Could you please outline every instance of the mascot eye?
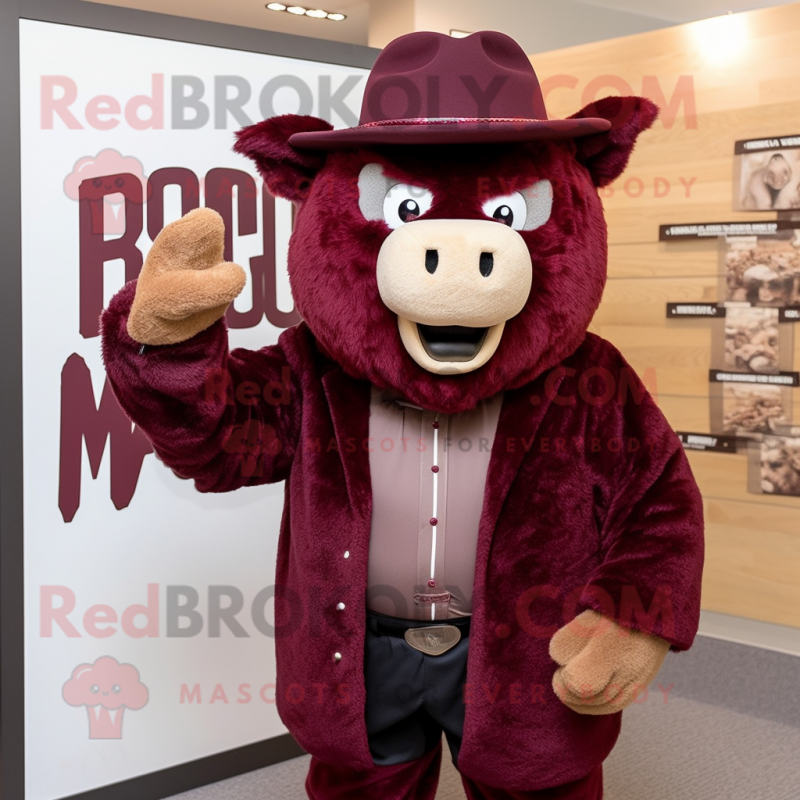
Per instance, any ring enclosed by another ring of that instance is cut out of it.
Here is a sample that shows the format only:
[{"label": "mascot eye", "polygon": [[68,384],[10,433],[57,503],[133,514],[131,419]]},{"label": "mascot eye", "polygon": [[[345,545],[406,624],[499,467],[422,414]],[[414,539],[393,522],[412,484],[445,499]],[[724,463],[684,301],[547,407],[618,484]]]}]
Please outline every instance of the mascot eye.
[{"label": "mascot eye", "polygon": [[428,189],[406,184],[397,184],[387,192],[383,205],[384,219],[391,229],[395,229],[406,223],[413,221],[426,213],[433,204],[433,194]]},{"label": "mascot eye", "polygon": [[483,205],[483,212],[488,216],[507,225],[515,230],[520,230],[524,228],[527,216],[527,205],[525,199],[520,192],[515,193],[490,200]]}]

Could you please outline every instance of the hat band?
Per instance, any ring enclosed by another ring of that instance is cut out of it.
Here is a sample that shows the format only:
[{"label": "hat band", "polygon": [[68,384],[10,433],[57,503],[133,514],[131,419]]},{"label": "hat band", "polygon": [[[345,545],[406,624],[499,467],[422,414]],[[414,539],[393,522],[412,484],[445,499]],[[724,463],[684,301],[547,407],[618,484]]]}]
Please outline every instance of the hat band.
[{"label": "hat band", "polygon": [[412,118],[383,120],[373,121],[359,125],[360,128],[383,127],[397,125],[427,125],[461,123],[519,123],[542,122],[549,121],[536,118],[478,118],[456,117],[429,117],[425,118]]}]

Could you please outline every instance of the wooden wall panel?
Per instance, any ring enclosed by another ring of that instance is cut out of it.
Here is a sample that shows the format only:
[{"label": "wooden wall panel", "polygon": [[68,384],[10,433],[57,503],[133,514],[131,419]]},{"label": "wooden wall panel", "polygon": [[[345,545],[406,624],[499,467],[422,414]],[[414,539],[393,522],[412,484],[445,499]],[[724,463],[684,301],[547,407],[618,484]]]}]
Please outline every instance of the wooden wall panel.
[{"label": "wooden wall panel", "polygon": [[[691,83],[676,114],[667,110],[653,128],[643,135],[624,176],[601,193],[609,226],[609,277],[606,293],[590,329],[613,342],[640,373],[655,374],[658,403],[676,430],[709,431],[708,370],[711,366],[712,326],[721,322],[665,319],[665,303],[719,300],[719,257],[716,241],[658,243],[658,226],[664,224],[774,219],[775,213],[733,212],[733,150],[734,140],[800,133],[800,3],[774,8],[536,55],[531,59],[544,85],[550,117],[567,117],[594,98],[586,87],[600,75],[612,76],[595,96],[622,93],[610,87],[621,82],[659,102],[659,90],[669,106],[676,85]],[[708,551],[702,603],[709,610],[800,627],[800,499],[747,493],[747,456],[689,452],[689,458],[706,502]],[[569,76],[575,88],[548,88],[554,76]],[[800,369],[800,330],[795,331],[794,369]],[[715,58],[708,54],[722,42],[730,42],[729,52]],[[800,390],[794,390],[794,420],[800,424]]]},{"label": "wooden wall panel", "polygon": [[663,329],[674,325],[676,320],[667,320],[665,311],[667,302],[716,302],[719,293],[717,276],[700,277],[633,279],[622,278],[609,280],[604,293],[603,301],[595,316],[592,324],[596,326],[613,325],[644,325]]},{"label": "wooden wall panel", "polygon": [[800,537],[790,515],[782,508],[730,501],[712,500],[705,503],[707,557],[703,586],[703,606],[709,610],[746,617],[765,619],[778,624],[797,626],[797,609],[800,602],[800,583],[797,579],[797,565],[800,560]]},{"label": "wooden wall panel", "polygon": [[698,243],[676,242],[655,244],[648,242],[640,244],[609,245],[608,278],[680,278],[717,277],[719,258],[717,243],[715,239]]}]

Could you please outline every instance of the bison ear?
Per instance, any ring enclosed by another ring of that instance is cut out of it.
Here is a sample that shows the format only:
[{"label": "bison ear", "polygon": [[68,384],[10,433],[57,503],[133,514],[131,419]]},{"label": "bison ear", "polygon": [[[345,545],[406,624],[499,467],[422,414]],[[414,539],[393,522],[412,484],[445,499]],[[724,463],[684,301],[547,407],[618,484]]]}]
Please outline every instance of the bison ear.
[{"label": "bison ear", "polygon": [[648,99],[639,97],[622,97],[612,96],[595,101],[570,118],[601,118],[611,121],[611,128],[607,131],[578,138],[574,140],[577,149],[576,157],[589,171],[595,186],[602,187],[612,182],[621,175],[627,165],[639,134],[651,127],[659,113],[658,107]]},{"label": "bison ear", "polygon": [[320,118],[288,114],[270,118],[244,128],[236,133],[237,140],[233,148],[236,152],[253,159],[271,194],[298,203],[303,202],[307,197],[315,176],[325,163],[326,154],[321,151],[297,149],[289,144],[289,139],[293,134],[301,132],[331,130],[333,126]]}]

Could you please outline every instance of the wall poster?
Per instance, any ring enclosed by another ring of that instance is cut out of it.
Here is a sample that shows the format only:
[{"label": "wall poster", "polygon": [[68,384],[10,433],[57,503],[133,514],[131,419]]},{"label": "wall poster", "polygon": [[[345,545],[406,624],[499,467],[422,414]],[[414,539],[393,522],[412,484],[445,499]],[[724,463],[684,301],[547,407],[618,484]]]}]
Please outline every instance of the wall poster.
[{"label": "wall poster", "polygon": [[733,209],[739,211],[768,211],[800,209],[800,135],[766,137],[758,139],[736,141],[734,153],[734,196]]},{"label": "wall poster", "polygon": [[[707,319],[712,330],[709,381],[709,427],[707,432],[679,432],[685,448],[722,453],[747,452],[749,461],[748,492],[799,496],[797,437],[784,432],[791,428],[794,398],[800,379],[796,366],[794,340],[797,323],[800,319],[800,221],[786,218],[761,222],[731,222],[660,226],[660,241],[699,240],[714,237],[719,243],[718,302],[667,303],[667,319]],[[800,136],[778,140],[737,143],[737,153],[762,152],[767,145],[800,148]]]},{"label": "wall poster", "polygon": [[[202,495],[156,460],[145,437],[122,414],[107,385],[100,354],[98,316],[112,295],[137,274],[153,240],[163,226],[199,204],[217,209],[225,220],[229,238],[226,255],[248,271],[248,285],[229,314],[231,346],[260,347],[274,342],[282,329],[298,321],[288,285],[285,256],[291,225],[291,205],[268,196],[251,162],[231,152],[234,132],[243,126],[279,113],[314,114],[342,127],[357,124],[365,77],[376,51],[257,31],[243,32],[250,41],[278,41],[296,57],[156,37],[166,28],[234,41],[235,28],[99,6],[92,19],[135,20],[139,35],[30,18],[19,21],[24,497],[24,692],[25,800],[58,800],[65,797],[122,798],[126,781],[284,736],[275,708],[275,670],[271,620],[276,546],[283,503],[282,485],[245,489],[233,494]],[[84,3],[59,2],[52,13],[80,18]],[[335,51],[341,60],[315,60]]]}]

